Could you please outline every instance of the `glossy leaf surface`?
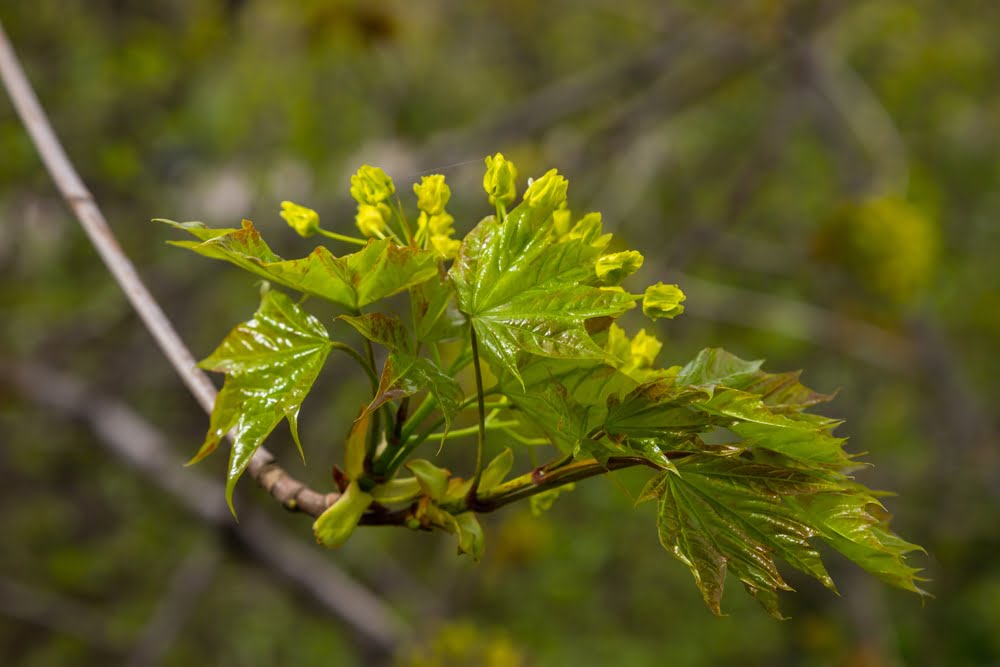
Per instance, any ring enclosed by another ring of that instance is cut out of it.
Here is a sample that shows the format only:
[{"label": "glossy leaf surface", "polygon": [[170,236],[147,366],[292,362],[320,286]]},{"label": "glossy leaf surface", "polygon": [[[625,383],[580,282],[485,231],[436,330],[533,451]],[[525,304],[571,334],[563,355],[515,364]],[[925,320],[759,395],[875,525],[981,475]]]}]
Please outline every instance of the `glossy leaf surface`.
[{"label": "glossy leaf surface", "polygon": [[466,236],[451,275],[457,290],[460,308],[471,320],[481,346],[490,360],[519,379],[517,356],[522,352],[549,357],[575,359],[603,359],[607,353],[591,339],[586,329],[585,320],[601,317],[616,317],[633,306],[636,298],[617,288],[600,288],[585,284],[594,274],[594,265],[601,251],[579,239],[557,242],[549,233],[551,218],[542,217],[547,212],[522,204],[512,211],[502,224],[492,217],[485,219]]},{"label": "glossy leaf surface", "polygon": [[172,243],[212,258],[224,260],[274,282],[307,294],[326,299],[351,310],[356,310],[424,281],[437,273],[437,261],[434,253],[407,246],[399,246],[386,239],[371,241],[358,252],[336,258],[325,246],[320,246],[303,259],[283,260],[274,253],[263,240],[251,221],[244,219],[241,230],[206,230],[191,223],[169,223],[198,237],[202,242],[182,241]]},{"label": "glossy leaf surface", "polygon": [[261,304],[254,317],[233,329],[218,348],[199,365],[203,368],[226,374],[225,382],[216,400],[207,437],[192,462],[200,460],[212,452],[228,431],[233,430],[233,445],[227,478],[226,496],[232,509],[232,490],[253,454],[280,421],[287,419],[294,438],[300,449],[297,427],[299,409],[332,348],[326,330],[319,321],[305,312],[287,296],[275,291],[268,291],[263,295]]}]

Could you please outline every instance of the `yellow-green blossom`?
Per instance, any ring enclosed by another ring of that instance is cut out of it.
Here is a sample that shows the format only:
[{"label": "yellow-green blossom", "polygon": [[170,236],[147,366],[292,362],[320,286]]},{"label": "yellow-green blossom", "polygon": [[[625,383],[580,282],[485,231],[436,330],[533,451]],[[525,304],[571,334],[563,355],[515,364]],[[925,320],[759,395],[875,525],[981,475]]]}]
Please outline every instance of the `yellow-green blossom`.
[{"label": "yellow-green blossom", "polygon": [[394,182],[381,168],[363,164],[351,178],[350,194],[359,204],[375,206],[385,201],[395,192]]},{"label": "yellow-green blossom", "polygon": [[553,212],[552,216],[553,220],[552,232],[557,241],[566,240],[571,228],[571,211],[567,208],[562,208]]},{"label": "yellow-green blossom", "polygon": [[568,182],[563,176],[559,175],[556,169],[551,169],[538,179],[533,181],[528,187],[524,195],[524,201],[533,208],[546,208],[552,210],[559,208],[566,200],[567,196]]},{"label": "yellow-green blossom", "polygon": [[446,236],[438,235],[430,238],[431,245],[441,258],[446,259],[455,259],[461,246],[461,242],[455,239],[452,239]]},{"label": "yellow-green blossom", "polygon": [[513,163],[507,160],[500,152],[492,156],[485,157],[486,171],[483,182],[484,189],[489,196],[489,201],[491,205],[501,204],[508,207],[516,197],[516,187],[517,171]]},{"label": "yellow-green blossom", "polygon": [[367,237],[384,238],[389,231],[386,222],[391,213],[390,209],[385,204],[374,205],[360,204],[355,218],[356,224],[361,233]]},{"label": "yellow-green blossom", "polygon": [[454,233],[453,223],[454,219],[451,215],[445,212],[438,215],[429,215],[425,212],[421,212],[417,221],[417,231],[415,235],[417,242],[426,248],[434,248],[443,259],[452,259],[456,256],[461,243],[457,240],[451,238]]},{"label": "yellow-green blossom", "polygon": [[639,368],[650,368],[654,365],[655,360],[662,348],[662,343],[654,336],[647,334],[645,329],[641,329],[632,340],[630,344],[630,351],[633,363]]},{"label": "yellow-green blossom", "polygon": [[445,177],[439,173],[427,176],[423,176],[420,184],[414,184],[413,189],[418,199],[417,205],[419,209],[432,216],[442,214],[451,196],[450,188],[445,181]]},{"label": "yellow-green blossom", "polygon": [[624,251],[599,257],[595,265],[596,276],[605,284],[618,284],[626,277],[634,273],[642,266],[644,259],[638,251]]},{"label": "yellow-green blossom", "polygon": [[662,343],[642,329],[630,340],[624,331],[616,323],[611,323],[605,348],[610,355],[619,361],[618,370],[639,382],[645,383],[660,378],[665,371],[655,369],[654,362],[662,347]]},{"label": "yellow-green blossom", "polygon": [[676,284],[665,284],[661,282],[648,287],[644,295],[642,307],[645,314],[652,319],[666,318],[672,319],[684,312],[684,306],[679,305],[687,298]]},{"label": "yellow-green blossom", "polygon": [[281,201],[282,210],[280,216],[300,235],[304,237],[309,237],[316,233],[319,228],[319,216],[316,211],[289,201]]}]

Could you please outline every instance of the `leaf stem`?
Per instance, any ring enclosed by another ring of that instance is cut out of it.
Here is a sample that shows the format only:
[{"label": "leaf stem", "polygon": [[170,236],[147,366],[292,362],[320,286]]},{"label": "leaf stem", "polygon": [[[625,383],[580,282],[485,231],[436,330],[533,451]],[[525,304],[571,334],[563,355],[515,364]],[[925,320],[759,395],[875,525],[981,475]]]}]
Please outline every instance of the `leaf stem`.
[{"label": "leaf stem", "polygon": [[[445,432],[436,432],[427,434],[422,440],[439,439],[453,439],[478,434],[478,425],[459,429],[455,429]],[[494,430],[503,429],[518,425],[520,422],[513,420],[497,421],[493,422],[487,421],[486,426],[487,430]]]},{"label": "leaf stem", "polygon": [[340,234],[326,230],[318,227],[317,232],[329,238],[350,244],[363,246],[367,245],[367,241],[365,240]]},{"label": "leaf stem", "polygon": [[472,484],[467,495],[467,501],[470,506],[475,508],[477,504],[477,498],[478,488],[481,480],[484,462],[484,455],[486,436],[486,424],[485,401],[480,360],[476,332],[474,326],[470,328],[472,359],[475,375],[477,400],[478,404],[478,433],[476,467]]},{"label": "leaf stem", "polygon": [[[372,416],[365,457],[366,462],[371,462],[379,444],[379,436],[381,429],[381,410],[376,410]],[[376,366],[372,342],[366,337],[364,337],[364,348],[368,364],[372,370],[372,372],[369,377],[371,386],[371,391],[373,399],[377,395],[378,391],[379,383],[375,373]],[[361,316],[361,309],[355,309],[355,316]]]}]

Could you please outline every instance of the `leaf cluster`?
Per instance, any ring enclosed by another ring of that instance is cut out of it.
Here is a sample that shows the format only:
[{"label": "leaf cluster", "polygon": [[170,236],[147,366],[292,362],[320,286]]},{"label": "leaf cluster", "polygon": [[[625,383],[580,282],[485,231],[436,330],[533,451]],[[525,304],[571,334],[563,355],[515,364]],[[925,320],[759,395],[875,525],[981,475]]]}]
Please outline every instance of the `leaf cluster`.
[{"label": "leaf cluster", "polygon": [[[832,397],[804,387],[797,373],[769,373],[720,349],[706,349],[684,366],[657,366],[662,343],[643,330],[630,337],[615,321],[638,304],[651,319],[682,314],[684,295],[677,285],[656,284],[636,295],[621,286],[644,262],[638,250],[608,251],[612,241],[596,212],[576,217],[567,205],[567,181],[554,169],[530,183],[517,205],[517,170],[500,154],[487,158],[484,188],[494,210],[458,240],[446,208],[451,193],[442,175],[428,176],[414,186],[418,211],[408,216],[389,176],[366,164],[352,179],[351,193],[358,202],[356,226],[365,239],[322,229],[317,212],[285,201],[283,216],[302,236],[318,234],[361,248],[338,257],[323,244],[301,259],[284,260],[272,251],[249,220],[238,229],[210,229],[199,223],[168,223],[196,238],[174,244],[237,266],[267,281],[255,316],[235,328],[201,366],[226,375],[206,437],[193,462],[211,454],[225,434],[232,433],[227,500],[255,451],[281,421],[287,420],[296,442],[298,412],[332,350],[353,357],[371,379],[371,394],[357,404],[358,417],[343,435],[343,466],[333,477],[341,498],[315,520],[316,541],[328,546],[342,545],[360,523],[389,523],[455,534],[459,552],[480,558],[485,541],[476,515],[528,498],[539,512],[577,481],[626,467],[645,466],[651,474],[639,501],[655,501],[659,538],[665,549],[689,568],[710,610],[719,614],[726,575],[732,573],[769,613],[780,618],[777,591],[791,589],[776,565],[781,561],[835,589],[817,548],[823,542],[887,583],[922,594],[917,573],[904,558],[918,547],[892,534],[876,494],[849,476],[859,465],[833,431],[840,422],[807,411]],[[342,310],[340,318],[358,332],[362,349],[331,339],[325,325],[306,311],[306,296],[331,302]],[[476,468],[457,476],[419,450],[476,439]],[[518,453],[547,449],[555,451],[551,462],[513,474]],[[406,292],[409,312],[393,312],[385,298]],[[485,441],[507,445],[493,461],[484,460]],[[467,411],[476,413],[475,427],[451,428]],[[271,284],[304,295],[298,302]]]}]

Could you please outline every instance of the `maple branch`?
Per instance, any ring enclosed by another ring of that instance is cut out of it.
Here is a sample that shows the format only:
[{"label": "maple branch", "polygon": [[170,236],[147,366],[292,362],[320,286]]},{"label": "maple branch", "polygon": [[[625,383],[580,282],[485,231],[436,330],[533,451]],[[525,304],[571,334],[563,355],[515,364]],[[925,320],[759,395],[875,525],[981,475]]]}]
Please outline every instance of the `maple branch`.
[{"label": "maple branch", "polygon": [[[642,466],[650,467],[658,471],[663,469],[648,458],[637,456],[615,456],[602,462],[592,458],[563,463],[566,459],[558,459],[558,465],[544,465],[495,487],[486,492],[465,499],[464,504],[453,504],[442,506],[448,511],[455,513],[474,511],[478,513],[489,513],[509,504],[567,484],[631,467]],[[671,460],[688,456],[693,452],[673,451],[664,453]]]},{"label": "maple branch", "polygon": [[[122,250],[98,205],[78,174],[55,133],[28,80],[8,38],[0,22],[0,76],[18,114],[53,181],[108,269],[159,346],[194,397],[206,412],[211,414],[216,395],[214,386],[206,374],[197,368],[195,359],[139,276],[134,266]],[[288,509],[303,511],[316,517],[330,504],[331,498],[312,490],[292,477],[276,463],[272,454],[263,446],[254,453],[247,467],[249,475]]]}]

